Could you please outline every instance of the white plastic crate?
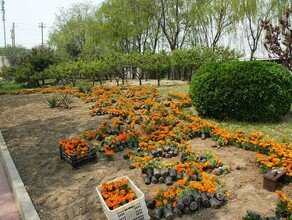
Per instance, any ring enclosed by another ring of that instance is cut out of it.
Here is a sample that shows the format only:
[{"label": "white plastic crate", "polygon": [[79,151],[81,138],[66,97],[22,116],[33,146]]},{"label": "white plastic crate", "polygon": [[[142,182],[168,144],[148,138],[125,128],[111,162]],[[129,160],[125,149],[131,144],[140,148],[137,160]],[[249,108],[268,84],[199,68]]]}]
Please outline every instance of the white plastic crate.
[{"label": "white plastic crate", "polygon": [[107,183],[109,183],[117,181],[123,179],[128,179],[129,181],[128,186],[132,188],[134,191],[137,198],[134,200],[128,203],[113,210],[110,210],[102,197],[101,192],[102,185],[99,185],[96,189],[101,204],[104,212],[108,219],[111,220],[149,220],[150,218],[148,214],[148,210],[146,206],[144,194],[142,192],[127,176],[123,176]]}]

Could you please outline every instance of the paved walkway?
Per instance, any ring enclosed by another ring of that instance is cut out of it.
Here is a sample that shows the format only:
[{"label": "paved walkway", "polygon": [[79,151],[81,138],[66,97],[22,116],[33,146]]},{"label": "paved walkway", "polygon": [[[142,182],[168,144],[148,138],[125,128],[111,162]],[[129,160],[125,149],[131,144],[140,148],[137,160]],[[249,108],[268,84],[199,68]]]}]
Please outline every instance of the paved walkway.
[{"label": "paved walkway", "polygon": [[0,220],[20,220],[20,218],[18,210],[16,206],[12,191],[6,175],[5,171],[3,167],[3,161],[0,155]]},{"label": "paved walkway", "polygon": [[27,192],[19,174],[11,157],[3,137],[0,129],[0,220],[40,220],[40,219]]}]

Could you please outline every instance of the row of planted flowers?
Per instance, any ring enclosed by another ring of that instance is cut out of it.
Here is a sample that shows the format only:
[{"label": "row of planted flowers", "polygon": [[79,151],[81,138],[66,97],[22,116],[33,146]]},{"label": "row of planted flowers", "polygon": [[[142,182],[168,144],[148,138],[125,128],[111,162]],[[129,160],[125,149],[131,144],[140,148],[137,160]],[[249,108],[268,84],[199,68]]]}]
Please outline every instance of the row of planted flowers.
[{"label": "row of planted flowers", "polygon": [[[71,155],[76,154],[80,157],[85,154],[87,150],[91,149],[92,143],[86,142],[95,138],[100,141],[93,145],[97,146],[101,152],[104,152],[108,159],[113,159],[115,153],[129,147],[130,151],[126,154],[129,158],[130,166],[143,168],[150,165],[155,158],[160,160],[161,157],[171,158],[180,152],[184,155],[189,154],[190,147],[187,141],[195,137],[199,137],[202,135],[209,135],[216,141],[218,145],[234,145],[242,148],[259,152],[256,160],[259,163],[261,170],[266,171],[275,167],[281,167],[286,170],[288,176],[292,177],[292,147],[286,143],[280,144],[264,136],[259,132],[255,132],[249,135],[239,131],[233,132],[223,129],[216,125],[200,118],[192,116],[182,111],[181,108],[189,106],[190,100],[187,95],[172,93],[169,94],[170,98],[159,97],[155,87],[116,87],[102,86],[93,88],[92,92],[87,93],[74,91],[67,87],[60,87],[56,89],[46,89],[36,91],[45,93],[50,92],[66,92],[79,97],[89,104],[90,113],[92,116],[97,115],[108,114],[109,118],[104,120],[102,125],[93,132],[85,132],[75,141],[79,143],[72,144],[69,140],[64,140],[60,142],[61,148]],[[202,180],[198,179],[194,181],[191,177],[187,177],[187,186],[192,181],[202,184]],[[191,166],[183,172],[186,173],[199,168],[192,163]],[[160,206],[162,201],[156,198],[156,208]],[[188,161],[180,161],[182,165],[187,167]],[[176,166],[178,164],[174,163],[168,168]],[[209,171],[208,175],[215,172],[214,170]],[[176,177],[177,182],[183,180]],[[23,92],[28,95],[31,92]],[[221,171],[227,168],[221,167]],[[198,170],[205,173],[205,170]],[[138,162],[143,160],[143,164]],[[131,148],[137,148],[135,151]],[[148,160],[148,164],[144,162]],[[216,168],[219,168],[218,163]]]}]

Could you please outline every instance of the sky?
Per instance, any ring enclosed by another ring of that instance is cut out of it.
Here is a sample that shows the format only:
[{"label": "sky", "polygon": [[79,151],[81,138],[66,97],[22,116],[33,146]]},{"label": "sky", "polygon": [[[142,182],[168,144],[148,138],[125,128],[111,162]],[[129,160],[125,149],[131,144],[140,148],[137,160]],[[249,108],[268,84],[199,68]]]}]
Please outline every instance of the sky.
[{"label": "sky", "polygon": [[[70,8],[71,5],[80,3],[85,1],[79,0],[4,0],[5,16],[6,44],[12,44],[11,33],[13,23],[15,23],[15,44],[20,45],[26,48],[31,48],[38,45],[42,43],[42,36],[41,31],[40,24],[43,23],[45,28],[43,30],[43,39],[45,44],[48,40],[48,36],[49,32],[52,27],[55,20],[56,16],[61,8]],[[1,10],[0,33],[0,47],[4,47],[4,27],[2,18],[3,14]],[[92,0],[91,3],[95,5],[99,5],[103,0]],[[3,0],[0,0],[0,8],[2,10],[1,4]]]}]

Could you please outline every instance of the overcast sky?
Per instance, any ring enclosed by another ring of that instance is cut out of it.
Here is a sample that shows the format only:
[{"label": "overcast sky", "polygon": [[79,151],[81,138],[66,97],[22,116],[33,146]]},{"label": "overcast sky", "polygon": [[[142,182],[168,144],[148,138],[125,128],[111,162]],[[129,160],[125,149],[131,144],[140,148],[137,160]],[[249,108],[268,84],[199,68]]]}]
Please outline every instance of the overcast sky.
[{"label": "overcast sky", "polygon": [[[60,8],[69,8],[72,4],[77,3],[84,2],[84,0],[19,0],[4,0],[5,13],[6,39],[6,43],[12,45],[11,33],[13,22],[15,23],[15,41],[16,45],[21,45],[27,48],[30,48],[35,46],[41,44],[41,30],[40,25],[42,21],[45,27],[43,30],[44,38],[45,43],[48,39],[48,35],[49,31],[53,24],[55,20],[55,14],[58,13]],[[1,12],[0,35],[0,47],[4,47],[4,29],[2,17],[2,9]],[[101,0],[91,0],[92,3],[98,5],[103,1]],[[0,7],[2,4],[2,0],[0,0]]]}]

